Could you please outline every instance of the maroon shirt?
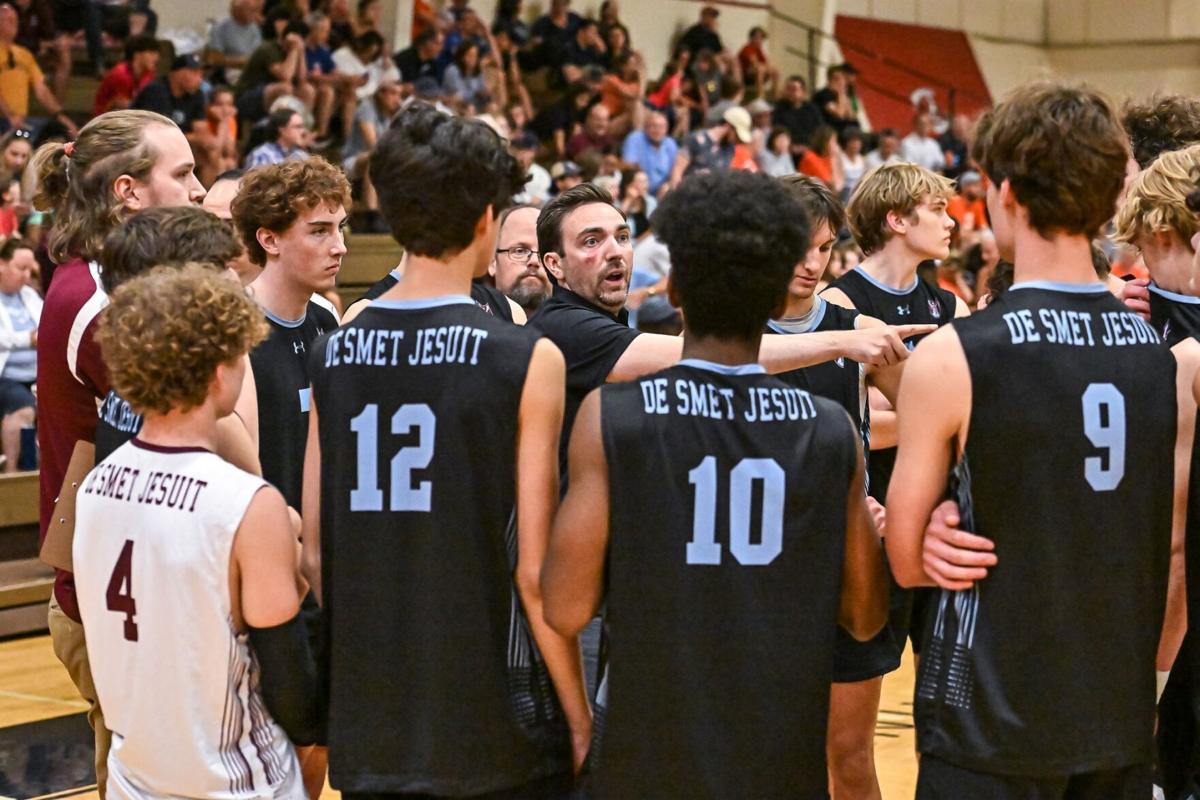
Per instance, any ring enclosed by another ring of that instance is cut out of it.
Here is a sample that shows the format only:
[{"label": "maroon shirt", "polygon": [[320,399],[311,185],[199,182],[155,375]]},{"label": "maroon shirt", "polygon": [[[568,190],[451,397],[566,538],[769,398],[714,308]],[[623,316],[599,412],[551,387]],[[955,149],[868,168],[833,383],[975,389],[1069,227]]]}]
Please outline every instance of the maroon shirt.
[{"label": "maroon shirt", "polygon": [[[97,419],[97,402],[108,393],[108,378],[94,334],[99,313],[107,304],[107,298],[99,284],[98,268],[79,258],[60,265],[55,271],[45,299],[37,346],[38,384],[37,405],[40,458],[40,541],[44,540],[75,444],[80,440],[94,442]],[[55,595],[64,612],[72,619],[80,621],[73,574],[56,569]]]},{"label": "maroon shirt", "polygon": [[97,116],[112,109],[114,101],[123,99],[127,106],[141,90],[155,78],[155,71],[149,71],[139,76],[135,75],[128,61],[122,61],[116,65],[106,74],[97,90],[92,113]]}]

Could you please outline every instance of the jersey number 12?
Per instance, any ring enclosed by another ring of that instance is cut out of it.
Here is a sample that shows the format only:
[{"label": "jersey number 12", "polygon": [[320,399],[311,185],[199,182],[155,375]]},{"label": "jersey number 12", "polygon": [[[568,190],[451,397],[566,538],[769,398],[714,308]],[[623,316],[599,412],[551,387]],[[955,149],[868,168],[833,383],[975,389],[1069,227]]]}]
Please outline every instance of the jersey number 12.
[{"label": "jersey number 12", "polygon": [[[763,458],[744,458],[729,472],[729,547],[738,563],[745,566],[760,566],[770,564],[781,553],[785,492],[785,472],[775,460]],[[686,563],[697,565],[716,565],[721,563],[722,547],[716,540],[716,514],[718,483],[717,462],[715,456],[706,456],[688,475],[689,481],[695,488],[693,536],[686,549]],[[755,482],[762,483],[762,505],[760,511],[761,531],[758,544],[751,541],[752,503]]]},{"label": "jersey number 12", "polygon": [[[415,427],[419,436],[417,446],[401,448],[392,458],[390,464],[390,495],[389,510],[430,512],[431,508],[431,481],[422,481],[413,487],[411,471],[428,467],[433,457],[436,426],[436,416],[427,404],[404,404],[391,417],[391,433],[405,436]],[[356,487],[350,491],[350,511],[383,511],[383,494],[379,486],[378,463],[378,404],[367,404],[350,423],[350,430],[357,435],[357,474]]]}]

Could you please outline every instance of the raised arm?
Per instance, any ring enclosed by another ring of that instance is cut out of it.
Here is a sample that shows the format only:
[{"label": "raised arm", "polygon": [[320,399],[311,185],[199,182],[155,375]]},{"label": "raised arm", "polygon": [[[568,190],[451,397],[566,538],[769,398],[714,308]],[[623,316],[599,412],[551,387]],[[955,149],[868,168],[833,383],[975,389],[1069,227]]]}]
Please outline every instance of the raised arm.
[{"label": "raised arm", "polygon": [[579,770],[587,753],[591,732],[591,712],[587,702],[580,645],[576,636],[559,634],[545,620],[540,580],[559,494],[557,457],[565,397],[565,363],[561,352],[547,339],[541,339],[535,347],[525,382],[518,416],[517,463],[517,511],[518,557],[516,581],[532,634],[544,659],[572,733],[575,770]]},{"label": "raised arm", "polygon": [[923,566],[923,537],[935,506],[944,496],[949,472],[966,439],[971,399],[971,384],[967,363],[956,333],[951,327],[945,327],[925,340],[906,365],[898,402],[898,454],[887,498],[887,555],[895,579],[903,587],[934,585]]}]

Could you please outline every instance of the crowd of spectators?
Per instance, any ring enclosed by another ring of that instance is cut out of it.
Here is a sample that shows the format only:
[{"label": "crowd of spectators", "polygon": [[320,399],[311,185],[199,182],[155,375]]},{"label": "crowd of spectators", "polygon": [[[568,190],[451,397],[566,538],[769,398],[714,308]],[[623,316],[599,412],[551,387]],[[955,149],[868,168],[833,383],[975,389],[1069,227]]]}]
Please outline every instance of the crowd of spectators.
[{"label": "crowd of spectators", "polygon": [[[24,170],[34,148],[43,141],[74,136],[77,122],[62,109],[69,76],[84,52],[98,79],[91,114],[128,107],[167,115],[181,127],[195,155],[197,176],[207,188],[235,170],[317,156],[341,165],[354,186],[356,229],[385,232],[367,167],[372,149],[393,116],[406,102],[428,102],[449,113],[479,118],[504,137],[531,177],[517,201],[535,207],[584,180],[609,189],[630,220],[638,245],[630,307],[635,312],[651,287],[661,287],[667,266],[649,225],[659,200],[689,175],[707,171],[756,170],[774,176],[810,174],[846,200],[867,171],[887,162],[910,160],[959,180],[960,194],[950,206],[960,254],[938,273],[938,282],[972,302],[988,234],[982,180],[968,161],[969,118],[942,119],[929,92],[914,92],[912,131],[868,130],[857,90],[858,73],[850,63],[830,65],[814,93],[803,76],[782,74],[769,53],[766,29],[753,27],[739,47],[730,43],[717,6],[702,6],[694,23],[678,33],[662,71],[652,74],[616,0],[606,0],[592,19],[572,11],[570,0],[550,0],[543,15],[530,21],[518,0],[500,0],[490,25],[464,0],[417,4],[410,42],[393,53],[383,29],[381,0],[231,0],[199,51],[179,52],[155,37],[157,19],[146,0],[100,3],[89,0],[12,0],[0,3],[0,51],[8,50],[8,67],[0,73],[0,185],[0,239],[24,237],[44,268],[51,266],[40,245],[45,219],[31,207],[35,181]],[[844,230],[828,279],[862,258]],[[45,110],[42,118],[31,117],[31,96]],[[106,65],[107,52],[124,56]]]}]

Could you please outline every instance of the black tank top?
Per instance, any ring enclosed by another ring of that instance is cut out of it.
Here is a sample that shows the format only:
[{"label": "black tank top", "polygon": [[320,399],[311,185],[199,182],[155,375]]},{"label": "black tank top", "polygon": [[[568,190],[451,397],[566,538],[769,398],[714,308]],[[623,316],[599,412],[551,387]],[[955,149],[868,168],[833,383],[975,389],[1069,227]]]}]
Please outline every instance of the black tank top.
[{"label": "black tank top", "polygon": [[[508,322],[513,322],[512,311],[507,299],[499,290],[477,278],[472,283],[470,293],[471,297],[481,309]],[[358,300],[374,300],[383,294],[399,282],[400,272],[393,270],[369,288]]]},{"label": "black tank top", "polygon": [[295,321],[284,320],[265,311],[270,330],[267,338],[251,351],[250,360],[255,379],[259,420],[259,456],[263,477],[281,491],[290,507],[300,509],[304,457],[308,434],[309,388],[310,384],[306,359],[314,341],[321,335],[337,327],[337,320],[330,311],[310,301],[304,317]]},{"label": "black tank top", "polygon": [[915,714],[920,751],[970,769],[1003,774],[1055,776],[1127,766],[1151,761],[1155,712],[1155,658],[1164,612],[1172,514],[1173,449],[1176,425],[1175,361],[1151,327],[1119,303],[1101,283],[1085,286],[1038,282],[1016,285],[981,312],[954,322],[971,373],[972,403],[965,454],[953,473],[952,490],[962,510],[962,527],[994,540],[999,563],[971,591],[938,593],[935,613],[929,613],[919,673]]},{"label": "black tank top", "polygon": [[123,444],[135,437],[140,430],[143,422],[143,416],[135,411],[123,397],[114,389],[110,389],[100,406],[95,439],[95,460],[97,464],[102,461]]},{"label": "black tank top", "polygon": [[846,499],[855,467],[855,430],[839,405],[790,386],[752,365],[734,368],[686,359],[671,368],[632,382],[606,385],[601,390],[602,433],[609,471],[611,520],[607,568],[606,614],[608,665],[598,693],[591,793],[598,798],[684,797],[826,797],[825,739],[846,524]]},{"label": "black tank top", "polygon": [[[865,456],[869,454],[870,442],[869,406],[867,402],[862,364],[842,358],[834,360],[775,375],[790,385],[838,402],[846,410],[860,432]],[[769,321],[766,329],[768,333],[786,335],[799,333],[855,330],[860,312],[835,305],[817,297],[812,312],[814,317],[806,330],[790,329],[775,321]]]},{"label": "black tank top", "polygon": [[1167,346],[1172,347],[1187,338],[1200,334],[1200,297],[1185,295],[1164,290],[1151,283],[1149,290],[1151,324]]},{"label": "black tank top", "polygon": [[513,580],[517,549],[514,512],[517,415],[536,333],[485,314],[465,295],[418,301],[376,300],[350,323],[317,342],[309,362],[320,423],[323,586],[330,649],[329,712],[330,775],[343,791],[472,795],[504,790],[571,769],[569,737],[549,679],[529,631]]},{"label": "black tank top", "polygon": [[[831,288],[838,288],[850,299],[858,312],[878,319],[890,325],[923,324],[945,325],[953,320],[957,304],[956,296],[941,288],[933,286],[916,277],[911,287],[901,290],[884,285],[867,273],[860,266],[845,273],[831,284]],[[870,494],[881,502],[885,501],[895,461],[895,447],[872,451],[869,461],[869,478]],[[910,351],[922,337],[915,337],[906,342]]]}]

